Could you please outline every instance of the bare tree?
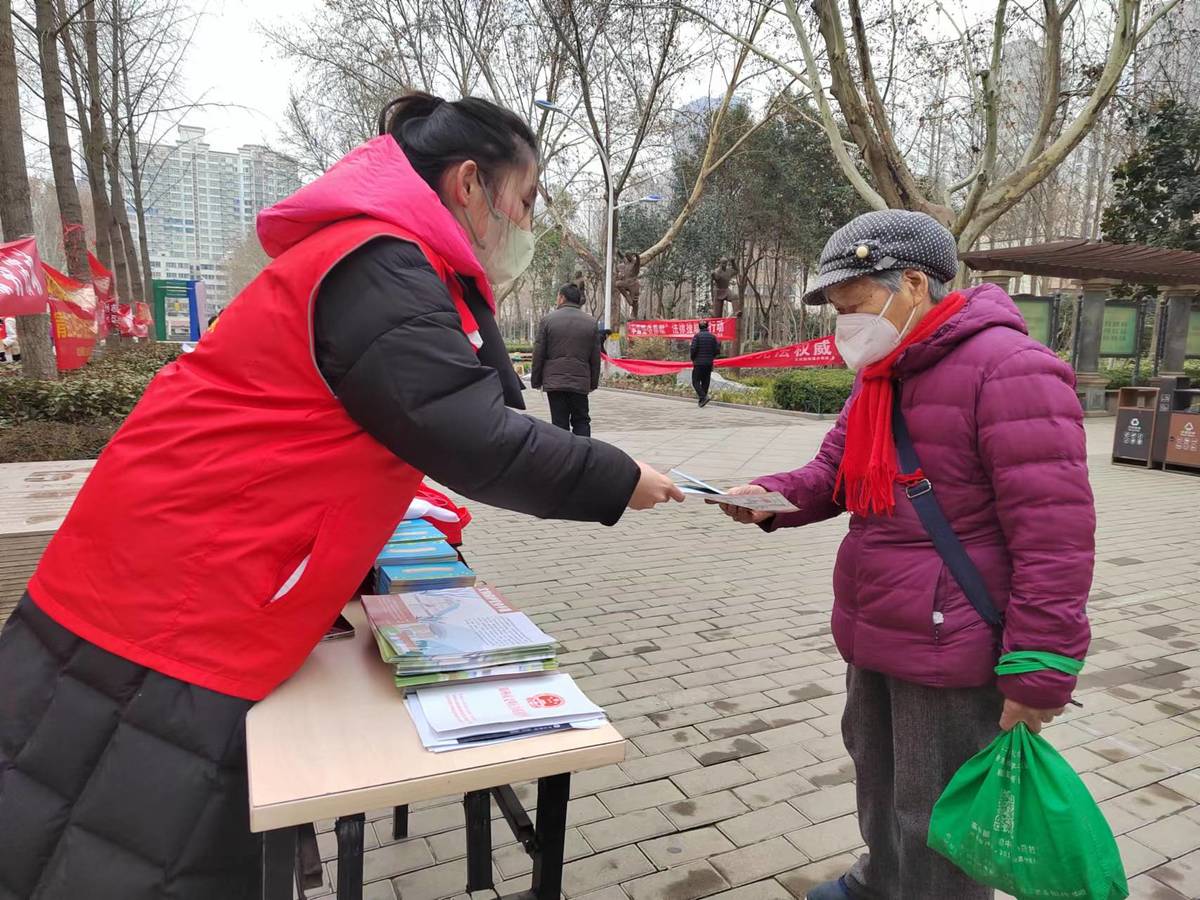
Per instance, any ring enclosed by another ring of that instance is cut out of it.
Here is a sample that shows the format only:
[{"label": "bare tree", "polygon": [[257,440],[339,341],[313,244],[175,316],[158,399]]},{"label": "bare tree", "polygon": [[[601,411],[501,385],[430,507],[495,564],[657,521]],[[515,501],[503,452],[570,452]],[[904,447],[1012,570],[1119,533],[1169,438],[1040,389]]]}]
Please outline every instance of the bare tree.
[{"label": "bare tree", "polygon": [[67,120],[58,50],[59,23],[52,0],[35,0],[36,29],[50,154],[63,231],[68,271],[72,278],[90,282],[90,269],[87,257],[87,246],[72,154],[71,139]]},{"label": "bare tree", "polygon": [[[888,49],[872,47],[867,19],[858,0],[849,0],[850,40],[840,5],[834,0],[817,0],[813,7],[826,62],[822,68],[810,36],[810,27],[794,0],[783,0],[781,12],[775,0],[766,0],[764,8],[785,15],[804,62],[795,64],[721,25],[701,9],[690,10],[714,28],[752,48],[755,53],[784,69],[812,92],[833,149],[846,176],[866,202],[875,208],[900,207],[927,211],[948,225],[958,238],[960,249],[968,249],[999,219],[1050,177],[1096,126],[1105,107],[1114,95],[1134,49],[1179,0],[1165,0],[1143,18],[1140,0],[1117,0],[1103,59],[1080,68],[1078,86],[1068,91],[1063,84],[1063,48],[1073,15],[1080,15],[1077,0],[1042,0],[1037,24],[1043,76],[1036,124],[1012,169],[1002,170],[999,146],[1004,51],[1015,20],[1028,24],[1035,12],[997,0],[989,29],[960,26],[937,0],[925,11],[944,16],[956,32],[964,64],[974,67],[973,77],[964,78],[969,159],[967,174],[956,183],[946,185],[913,172],[901,133],[889,111],[887,88],[892,86],[896,71]],[[868,182],[845,147],[827,91],[831,94],[872,179]],[[1063,108],[1077,95],[1068,115]]]},{"label": "bare tree", "polygon": [[254,232],[250,230],[225,258],[225,268],[229,297],[235,296],[249,284],[270,261]]},{"label": "bare tree", "polygon": [[[11,0],[0,0],[0,226],[5,240],[13,240],[33,233],[33,220],[23,139]],[[58,375],[51,341],[49,315],[41,314],[17,317],[17,330],[22,349],[22,372],[30,378],[55,379]]]}]

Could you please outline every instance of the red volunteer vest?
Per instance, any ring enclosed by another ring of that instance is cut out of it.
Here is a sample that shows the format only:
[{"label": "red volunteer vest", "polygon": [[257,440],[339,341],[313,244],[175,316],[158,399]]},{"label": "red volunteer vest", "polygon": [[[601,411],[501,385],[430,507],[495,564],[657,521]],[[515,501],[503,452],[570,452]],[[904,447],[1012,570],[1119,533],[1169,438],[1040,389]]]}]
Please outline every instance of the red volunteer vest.
[{"label": "red volunteer vest", "polygon": [[28,589],[35,603],[61,625],[104,649],[172,677],[240,698],[260,700],[299,667],[359,583],[418,489],[423,476],[362,430],[349,416],[318,371],[313,350],[312,305],[322,279],[339,260],[374,237],[389,235],[417,243],[465,313],[458,281],[444,261],[403,229],[362,217],[325,227],[276,258],[231,304],[195,350],[162,370],[104,452],[44,555]]}]

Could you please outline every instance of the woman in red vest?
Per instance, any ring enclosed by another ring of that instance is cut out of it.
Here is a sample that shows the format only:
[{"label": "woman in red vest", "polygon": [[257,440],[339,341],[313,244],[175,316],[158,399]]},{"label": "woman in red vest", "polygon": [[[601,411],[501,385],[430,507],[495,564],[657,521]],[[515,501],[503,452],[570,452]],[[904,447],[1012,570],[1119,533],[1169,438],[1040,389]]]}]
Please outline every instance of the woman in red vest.
[{"label": "woman in red vest", "polygon": [[234,300],[196,349],[162,371],[99,459],[0,639],[0,896],[34,900],[158,898],[228,900],[254,895],[258,844],[248,831],[244,736],[245,712],[297,669],[350,597],[426,476],[481,502],[544,517],[615,523],[623,512],[682,497],[667,478],[603,442],[580,438],[518,413],[522,392],[495,323],[492,287],[520,276],[533,254],[532,215],[538,180],[537,142],[525,122],[484,100],[451,102],[416,93],[391,103],[381,117],[380,136],[355,149],[320,178],[258,217],[258,236],[273,262]]}]

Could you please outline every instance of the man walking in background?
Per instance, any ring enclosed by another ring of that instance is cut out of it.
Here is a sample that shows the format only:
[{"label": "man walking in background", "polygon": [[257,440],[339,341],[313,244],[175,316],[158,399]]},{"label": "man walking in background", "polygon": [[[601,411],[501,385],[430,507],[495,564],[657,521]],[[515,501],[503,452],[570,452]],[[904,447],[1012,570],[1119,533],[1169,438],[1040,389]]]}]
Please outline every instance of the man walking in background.
[{"label": "man walking in background", "polygon": [[709,390],[714,362],[719,352],[721,342],[710,332],[708,321],[700,321],[699,330],[693,337],[690,349],[690,359],[693,365],[692,376],[692,385],[698,396],[698,405],[703,408],[709,401]]},{"label": "man walking in background", "polygon": [[553,424],[578,436],[591,436],[588,394],[598,388],[600,373],[600,350],[601,334],[594,319],[582,309],[582,293],[576,284],[568,283],[559,288],[556,309],[542,319],[534,346],[531,374],[531,387],[544,389],[547,394]]}]

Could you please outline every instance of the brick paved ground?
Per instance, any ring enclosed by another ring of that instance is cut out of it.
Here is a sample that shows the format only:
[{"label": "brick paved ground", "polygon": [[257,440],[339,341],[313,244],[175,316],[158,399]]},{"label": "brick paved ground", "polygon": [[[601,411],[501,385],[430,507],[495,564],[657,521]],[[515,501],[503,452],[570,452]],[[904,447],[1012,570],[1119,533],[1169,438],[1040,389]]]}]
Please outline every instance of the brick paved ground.
[{"label": "brick paved ground", "polygon": [[[829,637],[830,573],[844,520],[770,535],[728,522],[712,507],[691,503],[671,510],[629,514],[616,528],[537,521],[477,505],[466,548],[473,566],[564,643],[563,663],[631,741],[626,762],[574,778],[564,889],[568,898],[686,900],[713,895],[732,900],[802,897],[807,886],[843,871],[861,842],[854,814],[853,771],[839,736],[845,669]],[[1113,423],[1104,419],[1087,426],[1100,523],[1096,578],[1091,603],[1094,640],[1078,696],[1084,704],[1045,732],[1082,775],[1109,818],[1125,859],[1133,898],[1200,898],[1200,515],[1200,483],[1183,476],[1114,468],[1107,462]],[[662,469],[674,465],[725,485],[806,462],[829,424],[752,410],[695,406],[678,401],[604,391],[592,396],[596,434]],[[450,798],[414,807],[409,841],[392,843],[384,820],[367,829],[369,900],[434,900],[461,895],[465,878],[461,804]],[[527,887],[528,862],[500,820],[494,827],[496,886],[503,894]],[[527,393],[535,414],[546,415],[543,397]],[[322,854],[334,857],[333,835],[324,833]]]}]

